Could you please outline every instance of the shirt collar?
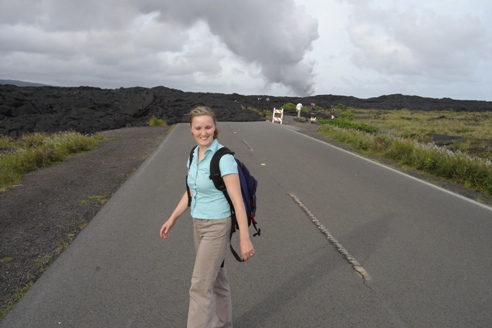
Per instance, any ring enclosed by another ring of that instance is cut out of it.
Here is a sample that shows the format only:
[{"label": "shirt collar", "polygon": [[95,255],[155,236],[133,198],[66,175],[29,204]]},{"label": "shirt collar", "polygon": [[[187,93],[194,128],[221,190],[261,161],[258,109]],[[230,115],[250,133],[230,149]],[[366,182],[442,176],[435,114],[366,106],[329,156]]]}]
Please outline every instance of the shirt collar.
[{"label": "shirt collar", "polygon": [[[214,139],[212,143],[209,147],[205,152],[205,157],[206,155],[206,154],[211,152],[214,153],[218,150],[220,144],[219,143],[217,139]],[[194,156],[197,156],[198,154],[198,148],[200,147],[196,147],[195,150]]]},{"label": "shirt collar", "polygon": [[215,153],[217,150],[219,146],[218,140],[216,139],[214,139],[214,140],[207,150],[206,149],[206,153],[209,152]]}]

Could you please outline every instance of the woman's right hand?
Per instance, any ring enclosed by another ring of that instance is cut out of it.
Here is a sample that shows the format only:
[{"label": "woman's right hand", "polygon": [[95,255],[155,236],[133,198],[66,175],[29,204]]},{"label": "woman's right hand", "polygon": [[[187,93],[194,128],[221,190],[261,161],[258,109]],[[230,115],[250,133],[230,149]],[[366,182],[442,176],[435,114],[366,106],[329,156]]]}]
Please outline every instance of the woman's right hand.
[{"label": "woman's right hand", "polygon": [[167,239],[169,235],[169,232],[173,226],[176,220],[168,219],[163,225],[160,230],[160,236],[165,239]]},{"label": "woman's right hand", "polygon": [[165,239],[167,239],[169,235],[169,233],[171,229],[178,219],[188,208],[188,195],[187,191],[185,191],[180,201],[175,209],[169,218],[163,225],[160,230],[160,236]]}]

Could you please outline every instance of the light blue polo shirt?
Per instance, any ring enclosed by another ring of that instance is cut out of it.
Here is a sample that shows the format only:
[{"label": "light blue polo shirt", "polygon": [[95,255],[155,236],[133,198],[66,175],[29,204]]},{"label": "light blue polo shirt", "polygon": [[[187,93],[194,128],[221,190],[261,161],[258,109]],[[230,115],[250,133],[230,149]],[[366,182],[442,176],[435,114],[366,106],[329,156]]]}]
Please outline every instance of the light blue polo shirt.
[{"label": "light blue polo shirt", "polygon": [[[218,149],[224,147],[215,139],[205,153],[204,157],[200,163],[198,163],[198,147],[194,148],[193,161],[190,166],[187,159],[187,167],[189,167],[188,176],[188,185],[192,192],[191,213],[192,217],[198,219],[221,219],[229,217],[231,214],[229,204],[223,194],[223,192],[216,189],[210,177],[210,163],[213,156]],[[229,174],[238,174],[237,163],[232,155],[227,154],[221,157],[219,165],[222,177]]]}]

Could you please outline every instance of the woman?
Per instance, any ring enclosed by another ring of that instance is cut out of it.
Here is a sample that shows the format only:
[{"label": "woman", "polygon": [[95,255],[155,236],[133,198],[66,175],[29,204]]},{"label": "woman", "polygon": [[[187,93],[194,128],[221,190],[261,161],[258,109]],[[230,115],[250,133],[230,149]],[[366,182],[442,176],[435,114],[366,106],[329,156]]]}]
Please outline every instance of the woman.
[{"label": "woman", "polygon": [[[209,107],[200,106],[190,112],[190,130],[197,144],[192,163],[188,163],[188,184],[190,188],[192,198],[191,207],[191,215],[193,219],[196,256],[190,290],[190,300],[187,327],[232,327],[232,307],[230,291],[225,269],[222,264],[230,244],[231,221],[229,204],[221,191],[217,190],[209,177],[210,173],[210,161],[215,152],[222,147],[217,140],[219,134],[215,115]],[[246,261],[255,253],[250,238],[245,210],[240,187],[237,165],[232,155],[228,154],[223,156],[220,161],[220,170],[229,195],[235,209],[239,228],[241,257]],[[161,238],[168,239],[170,231],[176,221],[188,208],[188,195],[186,190],[170,217],[163,225],[160,231]]]}]

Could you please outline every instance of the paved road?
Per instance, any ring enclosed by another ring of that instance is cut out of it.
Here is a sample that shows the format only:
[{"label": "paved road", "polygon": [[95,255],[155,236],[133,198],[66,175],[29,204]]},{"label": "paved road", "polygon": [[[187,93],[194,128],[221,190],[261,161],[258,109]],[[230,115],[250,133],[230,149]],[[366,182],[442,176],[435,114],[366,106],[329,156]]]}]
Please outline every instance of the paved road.
[{"label": "paved road", "polygon": [[[264,122],[249,123],[220,123],[221,140],[245,162],[260,182],[258,216],[263,236],[254,238],[257,255],[246,264],[236,263],[231,255],[226,261],[233,291],[234,327],[492,327],[492,239],[492,209],[297,133],[288,127]],[[191,221],[188,215],[183,216],[173,229],[170,239],[165,241],[158,238],[158,230],[184,191],[185,162],[193,142],[186,124],[175,127],[156,151],[109,201],[87,227],[30,290],[9,315],[0,323],[1,327],[185,327],[189,282],[194,258]]]}]

